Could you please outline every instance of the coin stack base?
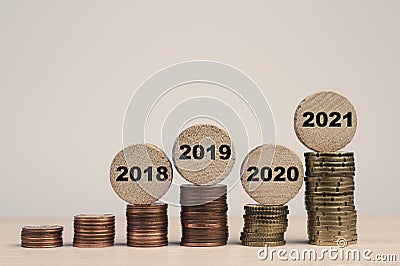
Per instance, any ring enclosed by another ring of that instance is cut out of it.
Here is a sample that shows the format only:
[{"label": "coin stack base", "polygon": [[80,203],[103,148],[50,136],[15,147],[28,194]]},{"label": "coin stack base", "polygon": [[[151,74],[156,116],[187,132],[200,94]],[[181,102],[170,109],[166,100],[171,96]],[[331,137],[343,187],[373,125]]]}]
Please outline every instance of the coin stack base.
[{"label": "coin stack base", "polygon": [[127,245],[134,247],[159,247],[168,245],[168,217],[167,213],[168,205],[161,203],[154,203],[152,204],[137,204],[127,205],[126,213],[127,219]]},{"label": "coin stack base", "polygon": [[22,228],[21,235],[21,247],[30,248],[52,248],[59,247],[63,245],[63,239],[62,237],[63,227],[58,225],[44,225],[42,226],[26,226]]},{"label": "coin stack base", "polygon": [[285,245],[286,243],[284,235],[287,230],[288,224],[287,216],[289,212],[287,205],[271,205],[249,204],[244,206],[245,213],[243,217],[244,219],[244,224],[243,231],[240,238],[243,245],[256,247],[273,246],[278,246]]},{"label": "coin stack base", "polygon": [[227,186],[221,184],[202,186],[187,184],[181,186],[181,220],[182,232],[181,245],[193,247],[209,247],[222,246],[227,244],[228,235],[227,214],[228,207],[226,202]]},{"label": "coin stack base", "polygon": [[357,220],[357,212],[355,208],[354,197],[354,193],[355,185],[354,181],[355,169],[354,154],[350,152],[331,152],[327,153],[309,152],[305,153],[306,163],[306,173],[305,182],[306,186],[305,193],[305,203],[308,215],[308,235],[310,244],[319,245],[335,246],[340,241],[346,241],[347,246],[348,245],[357,243],[357,232],[356,228]]},{"label": "coin stack base", "polygon": [[115,229],[115,216],[111,214],[80,214],[74,216],[74,229],[73,246],[81,248],[97,248],[113,246],[114,245]]}]

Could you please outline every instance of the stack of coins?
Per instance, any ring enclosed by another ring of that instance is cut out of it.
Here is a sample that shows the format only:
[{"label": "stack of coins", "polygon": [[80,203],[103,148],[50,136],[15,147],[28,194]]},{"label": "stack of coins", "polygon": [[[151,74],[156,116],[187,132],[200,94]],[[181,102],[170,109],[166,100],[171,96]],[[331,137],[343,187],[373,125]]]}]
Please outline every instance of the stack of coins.
[{"label": "stack of coins", "polygon": [[185,246],[200,247],[210,247],[226,245],[228,237],[227,212],[228,208],[226,200],[227,200],[227,186],[222,184],[200,186],[192,184],[185,184],[180,186],[181,216],[182,236],[181,241],[181,245]]},{"label": "stack of coins", "polygon": [[89,248],[96,248],[113,246],[114,242],[115,232],[115,216],[112,214],[80,214],[74,216],[74,230],[73,245],[74,247]]},{"label": "stack of coins", "polygon": [[26,226],[22,228],[21,235],[21,247],[30,248],[50,248],[59,247],[63,245],[63,239],[62,237],[63,227],[58,225],[44,225],[42,226]]},{"label": "stack of coins", "polygon": [[161,203],[153,203],[151,204],[133,204],[127,205],[126,213],[127,221],[127,245],[134,247],[156,247],[168,245],[168,217],[167,213],[168,205]]},{"label": "stack of coins", "polygon": [[244,220],[244,227],[240,238],[243,244],[241,245],[258,247],[269,246],[280,246],[286,243],[284,235],[287,230],[288,224],[287,216],[289,212],[287,205],[270,205],[250,204],[244,205],[245,213],[243,216]]},{"label": "stack of coins", "polygon": [[308,214],[308,229],[309,243],[317,245],[336,245],[339,239],[345,239],[349,245],[357,242],[357,233],[356,229],[357,217],[354,201],[354,193],[355,185],[354,181],[355,169],[354,153],[350,152],[309,152],[305,153],[306,163],[306,173],[305,182],[306,186],[305,195],[305,203]]}]

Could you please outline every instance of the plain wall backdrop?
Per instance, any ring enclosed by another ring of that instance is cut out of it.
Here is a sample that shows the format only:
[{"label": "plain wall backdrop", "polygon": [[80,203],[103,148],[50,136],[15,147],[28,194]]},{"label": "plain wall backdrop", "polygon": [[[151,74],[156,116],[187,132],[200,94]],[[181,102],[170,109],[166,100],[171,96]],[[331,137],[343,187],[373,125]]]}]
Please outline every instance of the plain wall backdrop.
[{"label": "plain wall backdrop", "polygon": [[[318,90],[334,90],[348,97],[356,108],[358,115],[358,129],[353,142],[345,149],[356,153],[356,205],[360,215],[399,215],[399,166],[400,64],[400,2],[396,1],[182,1],[11,1],[0,0],[0,111],[2,126],[0,133],[0,217],[48,217],[69,216],[83,212],[112,212],[122,216],[126,205],[115,194],[110,186],[108,173],[112,158],[122,147],[122,128],[125,111],[132,95],[141,83],[154,73],[172,64],[190,60],[211,60],[226,63],[239,69],[251,77],[259,86],[267,98],[276,120],[276,141],[293,149],[301,156],[306,149],[296,138],[293,128],[293,114],[299,102],[308,95]],[[239,184],[229,195],[230,215],[241,216],[244,205],[252,202]],[[289,206],[292,214],[304,216],[303,188]],[[178,215],[178,209],[171,207],[171,215]]]}]

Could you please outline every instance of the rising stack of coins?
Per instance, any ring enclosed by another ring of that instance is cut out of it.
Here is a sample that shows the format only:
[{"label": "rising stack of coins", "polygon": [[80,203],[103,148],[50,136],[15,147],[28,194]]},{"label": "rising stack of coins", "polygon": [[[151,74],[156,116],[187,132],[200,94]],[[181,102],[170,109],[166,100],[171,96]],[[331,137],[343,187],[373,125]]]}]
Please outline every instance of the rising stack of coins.
[{"label": "rising stack of coins", "polygon": [[200,186],[192,184],[185,184],[180,186],[181,216],[182,236],[181,241],[181,245],[185,246],[202,247],[209,247],[226,245],[228,237],[227,212],[228,208],[227,203],[227,186],[222,184]]},{"label": "rising stack of coins", "polygon": [[74,230],[73,245],[74,247],[89,248],[96,248],[113,246],[114,242],[115,232],[115,216],[112,214],[80,214],[74,216]]},{"label": "rising stack of coins", "polygon": [[305,203],[308,214],[308,229],[309,243],[319,245],[336,245],[338,239],[346,239],[347,244],[352,244],[357,242],[357,233],[356,229],[357,217],[357,213],[354,202],[354,193],[355,185],[354,181],[355,169],[354,154],[351,152],[326,152],[324,153],[312,152],[305,153],[306,165],[306,173],[305,182],[306,186],[305,195]]},{"label": "rising stack of coins", "polygon": [[262,247],[266,245],[269,246],[280,246],[286,243],[284,236],[288,226],[288,221],[287,216],[289,212],[287,205],[270,205],[250,204],[244,205],[245,213],[243,216],[244,220],[244,224],[243,231],[240,238],[242,242],[242,245],[249,246]]},{"label": "rising stack of coins", "polygon": [[243,207],[245,211],[243,232],[241,234],[242,245],[257,247],[286,245],[285,234],[288,227],[288,216],[289,210],[286,204],[297,195],[303,183],[304,173],[302,162],[297,154],[285,146],[277,144],[263,144],[250,151],[243,161],[241,169],[241,180],[244,190],[259,204],[248,204]]},{"label": "rising stack of coins", "polygon": [[168,245],[168,225],[167,204],[159,203],[154,203],[150,204],[133,204],[127,205],[126,213],[127,221],[127,245],[135,247],[155,247]]},{"label": "rising stack of coins", "polygon": [[58,225],[44,225],[42,226],[26,226],[22,228],[21,235],[21,247],[30,248],[50,248],[59,247],[63,245],[63,239],[62,237],[63,227]]},{"label": "rising stack of coins", "polygon": [[306,169],[305,186],[305,204],[308,215],[308,236],[310,244],[323,245],[343,246],[347,244],[355,244],[357,240],[357,233],[356,229],[357,217],[354,201],[354,183],[355,169],[354,154],[350,152],[339,152],[350,143],[356,133],[357,123],[357,117],[355,108],[347,98],[333,91],[321,91],[308,96],[301,101],[296,110],[294,118],[294,127],[297,137],[305,146],[315,152],[305,152]]}]

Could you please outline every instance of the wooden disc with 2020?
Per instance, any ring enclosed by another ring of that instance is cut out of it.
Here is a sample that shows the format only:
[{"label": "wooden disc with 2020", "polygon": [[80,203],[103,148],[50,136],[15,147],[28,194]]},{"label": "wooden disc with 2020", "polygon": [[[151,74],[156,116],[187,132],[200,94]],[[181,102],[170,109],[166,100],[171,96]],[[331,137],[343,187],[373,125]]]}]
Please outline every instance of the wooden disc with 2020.
[{"label": "wooden disc with 2020", "polygon": [[255,148],[247,155],[242,164],[240,173],[242,185],[249,196],[259,203],[265,205],[284,205],[297,195],[303,183],[304,176],[304,172],[301,159],[292,151],[286,147],[281,145],[265,144]]}]

